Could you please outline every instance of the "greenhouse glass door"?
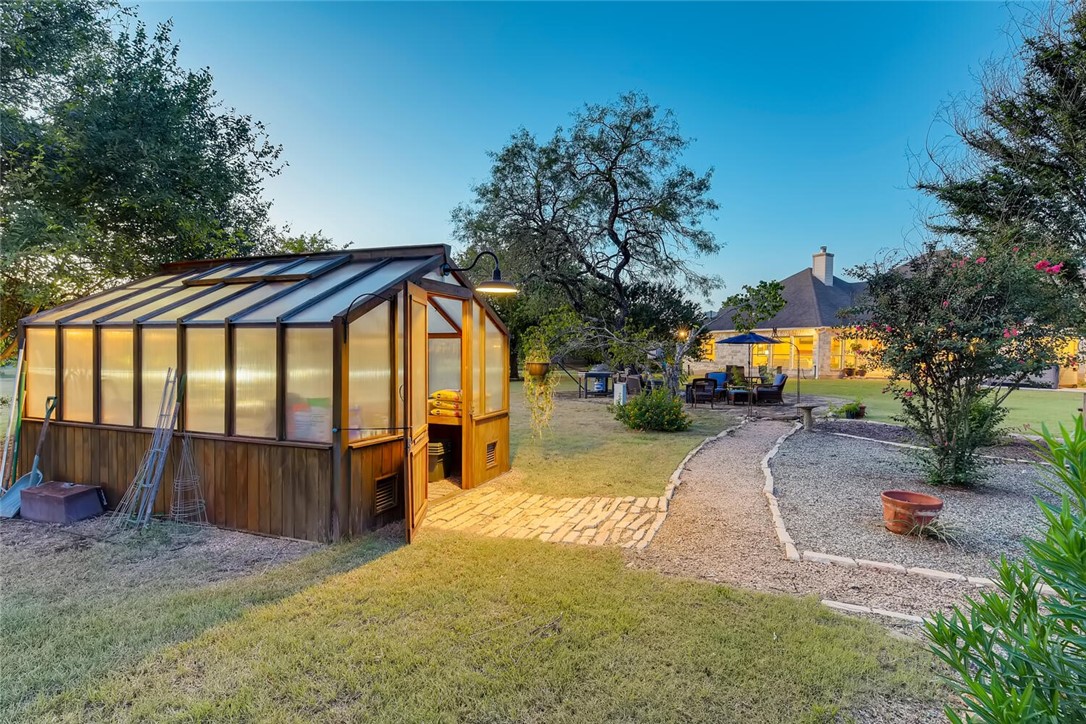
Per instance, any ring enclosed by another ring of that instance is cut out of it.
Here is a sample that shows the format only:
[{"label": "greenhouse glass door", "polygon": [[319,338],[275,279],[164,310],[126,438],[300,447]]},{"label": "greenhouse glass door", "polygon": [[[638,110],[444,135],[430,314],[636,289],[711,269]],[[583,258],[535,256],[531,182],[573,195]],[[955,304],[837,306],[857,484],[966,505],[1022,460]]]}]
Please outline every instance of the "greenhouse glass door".
[{"label": "greenhouse glass door", "polygon": [[421,525],[426,513],[428,490],[428,445],[429,441],[427,420],[428,374],[428,361],[427,292],[408,282],[408,310],[407,393],[409,402],[408,459],[406,463],[406,517],[407,540],[411,541],[417,528]]}]

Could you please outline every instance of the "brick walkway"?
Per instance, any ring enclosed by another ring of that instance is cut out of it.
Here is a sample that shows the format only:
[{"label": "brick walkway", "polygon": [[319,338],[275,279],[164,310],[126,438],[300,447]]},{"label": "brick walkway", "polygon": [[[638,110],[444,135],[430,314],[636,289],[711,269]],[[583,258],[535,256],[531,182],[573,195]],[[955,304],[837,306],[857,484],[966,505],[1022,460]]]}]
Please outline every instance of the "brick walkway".
[{"label": "brick walkway", "polygon": [[464,493],[430,507],[424,525],[433,529],[456,530],[486,536],[523,539],[532,538],[554,542],[645,548],[666,515],[667,500],[660,497],[644,498],[622,497],[559,498],[489,489]]}]

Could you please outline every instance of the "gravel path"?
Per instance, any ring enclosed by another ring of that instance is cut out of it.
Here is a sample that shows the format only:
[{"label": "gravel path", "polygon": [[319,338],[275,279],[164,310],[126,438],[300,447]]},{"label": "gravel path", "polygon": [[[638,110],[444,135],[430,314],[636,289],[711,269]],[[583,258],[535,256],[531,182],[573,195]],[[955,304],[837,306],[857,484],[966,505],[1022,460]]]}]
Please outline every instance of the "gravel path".
[{"label": "gravel path", "polygon": [[[1002,554],[1018,558],[1026,552],[1021,539],[1038,533],[1044,519],[1034,502],[1035,497],[1058,503],[1054,496],[1036,483],[1044,475],[1029,465],[997,463],[987,467],[985,482],[972,489],[934,488],[923,483],[923,474],[910,450],[835,435],[818,431],[800,432],[789,438],[771,464],[777,487],[776,492],[785,522],[799,549],[930,568],[977,576],[992,576],[990,563]],[[894,487],[938,495],[946,501],[940,520],[951,540],[894,535],[883,528],[880,492]],[[834,430],[835,424],[820,429]]]},{"label": "gravel path", "polygon": [[[923,441],[914,433],[903,426],[860,420],[821,420],[816,427],[823,432],[835,432],[876,439],[882,441],[916,445],[923,445]],[[1019,438],[1007,437],[1002,444],[979,449],[982,455],[1020,460],[1038,461],[1041,459],[1033,445]]]},{"label": "gravel path", "polygon": [[793,562],[784,558],[773,529],[763,490],[764,478],[760,465],[763,456],[792,425],[778,422],[758,422],[745,425],[732,435],[707,444],[688,464],[663,525],[645,552],[631,556],[631,566],[656,569],[665,573],[705,579],[762,591],[808,595],[923,616],[962,601],[964,595],[974,590],[972,586],[877,571],[849,569],[817,563]]}]

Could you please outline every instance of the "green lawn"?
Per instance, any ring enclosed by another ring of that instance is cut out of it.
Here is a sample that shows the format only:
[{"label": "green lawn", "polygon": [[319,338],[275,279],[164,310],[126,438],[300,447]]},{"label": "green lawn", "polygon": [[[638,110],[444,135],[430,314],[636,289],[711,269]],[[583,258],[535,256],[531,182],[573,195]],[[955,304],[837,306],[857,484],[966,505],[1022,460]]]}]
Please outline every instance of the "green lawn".
[{"label": "green lawn", "polygon": [[6,571],[3,593],[3,698],[12,721],[337,721],[536,722],[652,721],[773,722],[835,721],[852,707],[877,702],[875,694],[930,702],[934,690],[932,659],[919,645],[892,638],[873,623],[846,619],[827,610],[815,600],[757,594],[626,569],[619,551],[426,532],[409,548],[374,538],[334,547],[265,574],[184,591],[126,581],[115,566],[96,567],[91,575],[64,576],[94,565],[96,548],[60,555],[60,569],[40,580],[27,568]]},{"label": "green lawn", "polygon": [[736,421],[731,413],[700,406],[696,409],[687,408],[694,419],[693,428],[681,433],[633,432],[617,422],[600,399],[578,400],[574,383],[567,380],[559,388],[552,422],[542,438],[533,437],[521,382],[511,384],[511,452],[514,471],[502,479],[502,485],[527,492],[559,496],[580,497],[594,495],[651,497],[663,494],[669,477],[685,455],[708,436],[715,435]]},{"label": "green lawn", "polygon": [[[1083,400],[1082,391],[1059,390],[1020,389],[1010,394],[1006,403],[1009,413],[1006,424],[1012,430],[1023,431],[1028,426],[1038,431],[1043,423],[1052,428],[1062,422],[1066,424],[1077,414]],[[860,398],[867,408],[866,415],[875,420],[893,422],[893,416],[899,412],[900,406],[891,396],[881,393],[886,381],[869,379],[802,380],[800,392],[804,395],[830,396],[848,400]],[[788,380],[784,395],[795,394],[796,389],[794,380]]]}]

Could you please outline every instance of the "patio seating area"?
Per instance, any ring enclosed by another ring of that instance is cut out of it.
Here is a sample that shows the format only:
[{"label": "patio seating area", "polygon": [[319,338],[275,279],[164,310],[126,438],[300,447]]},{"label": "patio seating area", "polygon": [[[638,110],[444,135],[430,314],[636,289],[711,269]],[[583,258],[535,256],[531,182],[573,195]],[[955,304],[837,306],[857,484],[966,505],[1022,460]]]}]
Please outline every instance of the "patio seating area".
[{"label": "patio seating area", "polygon": [[787,374],[778,372],[771,378],[762,375],[750,376],[745,375],[743,367],[729,366],[727,370],[707,373],[704,377],[691,380],[686,386],[685,398],[687,403],[693,406],[708,403],[712,409],[719,403],[735,406],[740,405],[748,406],[770,404],[783,405],[783,390],[789,378]]}]

